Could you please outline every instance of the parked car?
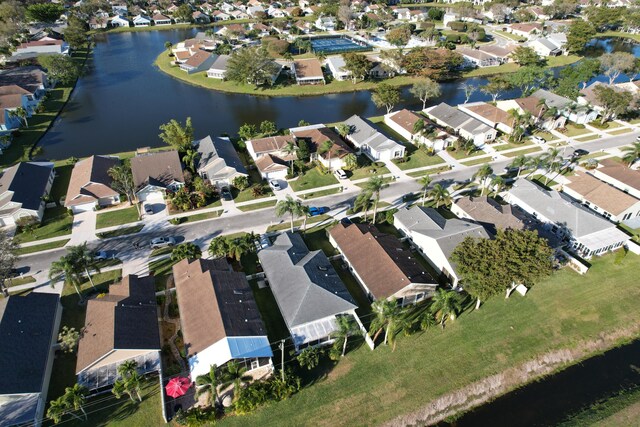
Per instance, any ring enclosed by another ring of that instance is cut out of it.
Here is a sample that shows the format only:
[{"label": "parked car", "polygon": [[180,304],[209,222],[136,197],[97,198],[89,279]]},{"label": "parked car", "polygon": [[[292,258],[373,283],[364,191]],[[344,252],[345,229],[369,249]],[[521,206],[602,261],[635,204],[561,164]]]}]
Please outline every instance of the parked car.
[{"label": "parked car", "polygon": [[94,253],[94,260],[99,261],[108,259],[108,255],[106,251],[98,251]]},{"label": "parked car", "polygon": [[151,205],[149,204],[145,204],[144,206],[144,210],[146,214],[150,215],[154,214],[154,211]]},{"label": "parked car", "polygon": [[151,240],[151,244],[150,245],[152,249],[154,249],[166,247],[170,247],[175,245],[175,239],[172,237],[158,237],[160,238],[155,238]]},{"label": "parked car", "polygon": [[640,143],[640,135],[636,137],[636,141],[639,141]]},{"label": "parked car", "polygon": [[546,140],[538,136],[531,136],[530,138],[532,142],[536,143],[537,144],[545,144],[546,142]]},{"label": "parked car", "polygon": [[338,169],[334,172],[338,179],[342,180],[347,179],[347,176],[343,169]]},{"label": "parked car", "polygon": [[327,207],[310,207],[309,210],[309,216],[312,216],[310,217],[321,215],[326,213],[329,212],[330,209]]},{"label": "parked car", "polygon": [[580,157],[584,156],[589,154],[589,151],[582,149],[578,149],[574,151],[571,157],[574,159]]},{"label": "parked car", "polygon": [[278,191],[281,190],[281,187],[278,181],[276,180],[271,180],[270,179],[269,184],[274,191]]},{"label": "parked car", "polygon": [[352,222],[349,217],[345,217],[340,220],[340,221],[343,225],[347,226],[351,224],[352,224]]},{"label": "parked car", "polygon": [[221,196],[223,200],[228,201],[232,201],[233,199],[232,195],[228,187],[223,187],[221,190]]}]

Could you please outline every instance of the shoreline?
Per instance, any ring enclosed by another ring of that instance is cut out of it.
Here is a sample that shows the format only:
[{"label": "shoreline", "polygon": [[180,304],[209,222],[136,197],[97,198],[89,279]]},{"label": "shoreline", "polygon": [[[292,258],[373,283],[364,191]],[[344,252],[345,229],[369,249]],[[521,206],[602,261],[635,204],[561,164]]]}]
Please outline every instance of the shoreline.
[{"label": "shoreline", "polygon": [[[323,85],[307,85],[303,86],[291,85],[274,88],[257,88],[247,85],[241,85],[231,82],[208,78],[204,71],[192,74],[188,74],[177,67],[171,65],[171,59],[168,55],[167,50],[163,50],[156,58],[152,64],[161,72],[173,78],[192,85],[219,92],[270,98],[271,97],[291,97],[322,96],[343,93],[349,93],[374,90],[380,83],[385,83],[395,87],[403,87],[411,85],[421,78],[412,76],[397,76],[379,81],[369,80],[353,84],[350,80],[342,81],[336,81]],[[495,67],[479,68],[462,73],[461,77],[450,80],[450,82],[459,81],[471,78],[484,78],[496,75],[513,73],[518,69],[512,62]],[[564,66],[568,66],[584,58],[580,56],[571,55],[549,58],[550,63],[545,67],[549,69]]]}]

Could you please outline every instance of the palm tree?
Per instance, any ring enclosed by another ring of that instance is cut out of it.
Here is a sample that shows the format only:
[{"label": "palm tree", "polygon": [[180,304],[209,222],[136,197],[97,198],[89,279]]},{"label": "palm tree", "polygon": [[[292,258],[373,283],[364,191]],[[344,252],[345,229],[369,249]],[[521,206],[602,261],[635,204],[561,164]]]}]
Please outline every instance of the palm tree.
[{"label": "palm tree", "polygon": [[531,167],[532,169],[527,176],[528,177],[530,176],[539,169],[544,168],[546,168],[546,161],[543,155],[538,156],[530,157],[528,161],[528,167]]},{"label": "palm tree", "polygon": [[286,199],[278,201],[277,205],[275,210],[276,216],[280,217],[290,213],[291,232],[295,231],[294,230],[294,216],[299,215],[301,202],[298,200],[294,199],[289,195],[287,195]]},{"label": "palm tree", "polygon": [[515,158],[514,159],[509,166],[511,168],[517,168],[517,174],[516,178],[519,178],[523,168],[528,165],[528,161],[527,157],[521,154],[522,155],[519,155]]},{"label": "palm tree", "polygon": [[80,410],[83,414],[86,421],[88,417],[87,414],[83,407],[86,399],[87,389],[79,384],[75,383],[72,387],[67,387],[63,396],[64,401],[66,401],[69,407],[73,407],[74,410]]},{"label": "palm tree", "polygon": [[562,158],[560,155],[560,150],[556,148],[551,148],[545,153],[541,155],[541,156],[545,163],[545,167],[547,174],[545,184],[547,184],[551,178],[551,174],[560,170],[562,162]]},{"label": "palm tree", "polygon": [[367,214],[369,210],[373,204],[372,197],[372,192],[364,190],[356,198],[354,202],[354,211],[362,210],[364,213],[363,217],[365,222],[367,221]]},{"label": "palm tree", "polygon": [[306,232],[307,221],[310,215],[310,207],[306,205],[302,204],[300,204],[298,214],[303,217],[303,233]]},{"label": "palm tree", "polygon": [[139,401],[142,402],[142,398],[140,393],[141,389],[141,384],[142,380],[141,376],[136,372],[138,371],[133,371],[130,375],[125,381],[125,387],[130,396],[135,393]]},{"label": "palm tree", "polygon": [[[49,402],[49,407],[47,411],[47,415],[56,425],[61,421],[63,416],[68,412],[68,406],[67,402],[62,398],[65,396],[61,396],[57,399]],[[80,419],[80,418],[74,415],[74,417]]]},{"label": "palm tree", "polygon": [[325,153],[327,153],[328,154],[328,158],[329,170],[331,170],[331,151],[334,145],[332,141],[328,140],[322,143],[318,149],[318,153],[321,155]]},{"label": "palm tree", "polygon": [[622,151],[624,153],[623,158],[622,156],[623,161],[627,163],[629,167],[640,157],[640,142],[634,142],[631,146],[623,148]]},{"label": "palm tree", "polygon": [[222,375],[223,387],[233,384],[234,394],[234,398],[237,398],[239,396],[240,390],[243,384],[251,380],[253,378],[249,375],[246,375],[247,369],[244,365],[240,365],[237,361],[233,360],[226,364],[226,369]]},{"label": "palm tree", "polygon": [[230,246],[229,241],[226,237],[222,236],[218,236],[211,240],[208,250],[209,254],[213,257],[225,257],[228,255]]},{"label": "palm tree", "polygon": [[18,107],[14,110],[8,110],[9,116],[12,117],[18,117],[22,123],[23,121],[26,127],[28,128],[28,124],[27,119],[28,114],[25,108],[23,107]]},{"label": "palm tree", "polygon": [[185,243],[182,243],[173,248],[171,255],[171,261],[179,261],[184,259],[188,259],[193,260],[201,257],[202,253],[200,248],[196,244],[189,242]]},{"label": "palm tree", "polygon": [[123,378],[128,378],[133,373],[137,371],[138,363],[134,360],[131,360],[131,359],[124,362],[118,366],[117,371],[119,375]]},{"label": "palm tree", "polygon": [[438,289],[433,297],[430,309],[437,319],[439,316],[439,322],[443,330],[447,318],[454,320],[462,309],[462,302],[459,294],[452,290]]},{"label": "palm tree", "polygon": [[422,177],[418,180],[418,182],[422,190],[422,206],[424,206],[428,189],[432,181],[431,177],[427,174]]},{"label": "palm tree", "polygon": [[239,262],[244,254],[251,252],[255,248],[253,242],[256,240],[252,233],[243,238],[238,238],[229,240],[228,244],[227,253],[227,257],[234,259]]},{"label": "palm tree", "polygon": [[494,191],[496,195],[501,192],[504,188],[505,184],[505,180],[502,176],[498,175],[496,175],[491,179],[490,184],[494,189]]},{"label": "palm tree", "polygon": [[293,141],[289,141],[283,148],[283,150],[286,154],[291,156],[289,163],[290,161],[291,175],[293,176],[294,171],[293,168],[293,163],[294,161],[293,154],[295,154],[298,149],[298,148]]},{"label": "palm tree", "polygon": [[172,42],[168,41],[167,40],[164,44],[165,49],[170,50],[171,50],[172,46],[173,46]]},{"label": "palm tree", "polygon": [[380,193],[384,188],[388,187],[388,184],[383,177],[379,176],[374,176],[369,179],[365,184],[365,190],[370,192],[374,198],[374,202],[373,221],[375,224],[377,213],[377,208],[380,197]]},{"label": "palm tree", "polygon": [[371,330],[377,330],[373,338],[374,342],[380,334],[384,329],[384,342],[385,346],[389,342],[393,342],[395,337],[395,326],[399,319],[403,314],[402,309],[398,306],[396,298],[390,299],[381,299],[374,302],[371,306],[372,312],[375,316],[371,324]]},{"label": "palm tree", "polygon": [[341,123],[336,126],[336,129],[340,135],[344,138],[346,138],[351,132],[352,131],[351,126],[345,123]]},{"label": "palm tree", "polygon": [[448,205],[451,201],[451,197],[449,191],[444,187],[438,183],[431,188],[428,193],[429,197],[433,199],[437,209],[441,204]]},{"label": "palm tree", "polygon": [[95,286],[90,273],[89,270],[90,269],[97,273],[101,272],[99,266],[92,253],[88,248],[86,242],[80,245],[69,247],[69,252],[67,256],[77,265],[78,269],[84,270],[84,271],[90,282],[91,286],[95,289]]},{"label": "palm tree", "polygon": [[196,173],[196,161],[198,157],[199,153],[197,150],[192,149],[188,149],[182,158],[183,162],[192,173]]},{"label": "palm tree", "polygon": [[493,174],[493,170],[490,165],[486,163],[479,168],[472,176],[474,180],[477,180],[481,187],[481,196],[483,196],[486,186],[486,182],[489,177]]},{"label": "palm tree", "polygon": [[211,406],[215,403],[217,404],[219,400],[218,387],[222,384],[217,372],[217,365],[210,365],[210,370],[208,374],[201,375],[196,378],[196,396],[198,397],[205,393],[209,393],[207,400],[208,405]]},{"label": "palm tree", "polygon": [[349,315],[342,316],[336,317],[336,321],[338,329],[334,331],[333,336],[338,344],[339,343],[342,342],[342,348],[341,357],[345,356],[347,345],[348,337],[356,334],[360,331],[358,326],[353,317]]},{"label": "palm tree", "polygon": [[66,254],[57,261],[52,262],[49,271],[49,277],[52,281],[51,285],[53,288],[53,281],[64,276],[66,282],[73,285],[80,299],[80,302],[85,301],[81,293],[79,286],[81,282],[80,274],[78,270],[78,267]]}]

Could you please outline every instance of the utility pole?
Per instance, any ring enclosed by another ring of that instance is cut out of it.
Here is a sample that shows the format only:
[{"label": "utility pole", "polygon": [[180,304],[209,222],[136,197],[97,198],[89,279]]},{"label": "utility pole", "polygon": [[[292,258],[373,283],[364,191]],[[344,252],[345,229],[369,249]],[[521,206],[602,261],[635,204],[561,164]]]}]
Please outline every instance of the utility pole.
[{"label": "utility pole", "polygon": [[281,373],[283,383],[285,381],[284,362],[284,347],[285,339],[281,340],[279,346],[281,353]]}]

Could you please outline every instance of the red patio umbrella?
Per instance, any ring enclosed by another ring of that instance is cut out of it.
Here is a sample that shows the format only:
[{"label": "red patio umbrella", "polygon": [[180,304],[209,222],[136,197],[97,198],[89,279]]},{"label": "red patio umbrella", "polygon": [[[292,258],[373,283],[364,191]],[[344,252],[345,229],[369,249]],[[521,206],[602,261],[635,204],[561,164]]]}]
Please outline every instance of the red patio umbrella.
[{"label": "red patio umbrella", "polygon": [[191,382],[188,378],[182,377],[176,377],[171,379],[165,387],[166,392],[168,396],[175,398],[179,397],[184,395],[190,387]]}]

